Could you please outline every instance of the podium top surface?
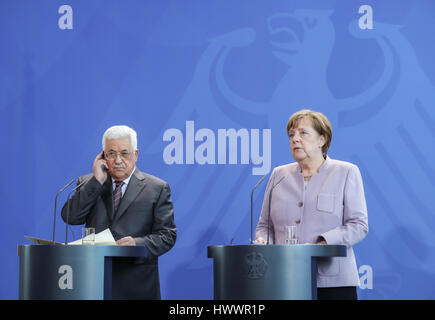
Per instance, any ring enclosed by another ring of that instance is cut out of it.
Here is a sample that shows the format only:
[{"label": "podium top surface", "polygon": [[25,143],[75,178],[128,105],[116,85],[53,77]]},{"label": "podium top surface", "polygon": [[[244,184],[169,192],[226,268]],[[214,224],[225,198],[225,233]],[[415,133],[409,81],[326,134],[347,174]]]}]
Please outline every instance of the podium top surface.
[{"label": "podium top surface", "polygon": [[228,253],[237,253],[242,254],[245,252],[253,251],[262,252],[267,252],[275,254],[294,254],[301,255],[301,254],[313,257],[345,257],[347,254],[347,248],[343,245],[330,245],[308,244],[284,245],[257,245],[254,244],[250,245],[217,245],[208,247],[208,257],[212,258],[225,252]]},{"label": "podium top surface", "polygon": [[18,245],[18,254],[20,257],[23,252],[30,254],[38,254],[61,255],[67,254],[68,255],[90,255],[110,257],[147,257],[147,248],[144,246],[128,246],[106,245]]}]

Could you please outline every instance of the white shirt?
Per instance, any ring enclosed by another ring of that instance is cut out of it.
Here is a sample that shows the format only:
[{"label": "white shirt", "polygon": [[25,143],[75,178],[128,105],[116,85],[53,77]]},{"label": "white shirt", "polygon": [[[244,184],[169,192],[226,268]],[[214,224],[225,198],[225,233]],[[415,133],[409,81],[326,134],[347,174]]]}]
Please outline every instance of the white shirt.
[{"label": "white shirt", "polygon": [[[122,193],[122,197],[123,196],[127,188],[129,182],[131,178],[131,177],[136,169],[136,166],[132,171],[129,177],[122,181],[124,182],[124,183],[121,188]],[[115,180],[112,177],[112,183],[113,191],[115,190],[116,186]]]}]

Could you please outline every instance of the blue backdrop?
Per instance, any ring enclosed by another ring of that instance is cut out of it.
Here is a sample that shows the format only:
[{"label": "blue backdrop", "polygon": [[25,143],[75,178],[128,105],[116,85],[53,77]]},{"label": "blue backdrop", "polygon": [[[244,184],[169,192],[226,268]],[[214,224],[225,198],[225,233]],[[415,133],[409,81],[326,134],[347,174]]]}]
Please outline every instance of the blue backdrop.
[{"label": "blue backdrop", "polygon": [[[358,294],[361,299],[435,299],[435,218],[432,200],[435,189],[435,167],[431,161],[435,156],[435,63],[435,42],[431,40],[435,29],[435,4],[432,0],[406,1],[339,0],[335,1],[199,0],[174,1],[112,0],[1,0],[0,5],[0,93],[2,176],[0,187],[2,208],[1,230],[0,299],[18,298],[18,269],[17,245],[27,243],[24,234],[51,239],[54,197],[59,188],[75,177],[91,172],[93,159],[101,149],[101,137],[108,126],[125,123],[137,130],[139,154],[138,167],[169,182],[172,189],[178,235],[176,246],[160,259],[162,294],[164,299],[212,299],[212,262],[207,256],[207,245],[249,243],[250,190],[260,178],[274,167],[292,161],[285,129],[288,118],[293,112],[306,107],[325,113],[334,127],[330,157],[357,163],[363,176],[369,215],[370,233],[355,249],[362,284]],[[256,189],[254,219],[258,220],[266,183]],[[58,216],[56,240],[64,241],[64,224]],[[70,239],[80,238],[80,226],[70,229]],[[233,133],[240,134],[236,144],[223,138]]]}]

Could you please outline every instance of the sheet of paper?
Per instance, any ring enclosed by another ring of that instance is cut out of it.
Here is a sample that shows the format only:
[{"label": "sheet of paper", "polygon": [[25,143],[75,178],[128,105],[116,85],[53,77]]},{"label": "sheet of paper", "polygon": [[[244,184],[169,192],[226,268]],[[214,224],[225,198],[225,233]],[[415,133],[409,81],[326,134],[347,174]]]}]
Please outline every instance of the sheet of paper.
[{"label": "sheet of paper", "polygon": [[23,236],[27,239],[31,241],[36,244],[45,245],[51,245],[55,244],[57,245],[61,245],[64,243],[56,242],[52,242],[54,241],[38,238],[27,236]]},{"label": "sheet of paper", "polygon": [[109,228],[108,228],[103,231],[97,234],[96,235],[96,244],[105,245],[116,245],[116,242]]},{"label": "sheet of paper", "polygon": [[[108,228],[103,231],[95,235],[95,245],[116,245],[116,242],[109,228]],[[71,242],[69,242],[68,245],[82,245],[82,238],[78,240]]]}]

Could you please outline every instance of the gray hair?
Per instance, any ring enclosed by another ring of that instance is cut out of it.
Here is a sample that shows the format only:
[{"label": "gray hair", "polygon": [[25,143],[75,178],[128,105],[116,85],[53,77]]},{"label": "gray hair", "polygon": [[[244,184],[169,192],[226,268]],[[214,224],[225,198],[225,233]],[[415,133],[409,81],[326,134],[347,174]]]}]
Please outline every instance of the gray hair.
[{"label": "gray hair", "polygon": [[136,131],[129,127],[124,125],[120,125],[116,126],[113,126],[107,129],[104,134],[103,136],[102,143],[103,150],[105,149],[105,145],[107,140],[116,139],[130,138],[130,140],[131,146],[133,150],[137,150],[137,135]]}]

